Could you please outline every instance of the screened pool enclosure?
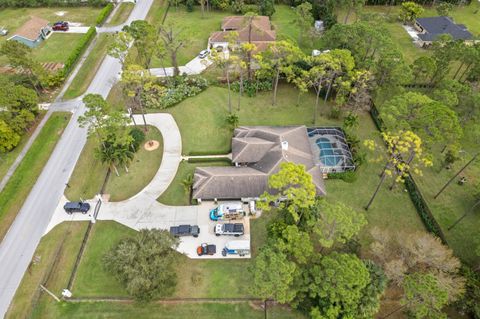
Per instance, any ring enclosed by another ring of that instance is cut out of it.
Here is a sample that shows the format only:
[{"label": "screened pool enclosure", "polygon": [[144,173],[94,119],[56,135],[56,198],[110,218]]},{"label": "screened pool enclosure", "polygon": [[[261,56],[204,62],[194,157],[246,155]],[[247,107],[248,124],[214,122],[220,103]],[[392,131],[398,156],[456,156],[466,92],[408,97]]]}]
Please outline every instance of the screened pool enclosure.
[{"label": "screened pool enclosure", "polygon": [[320,169],[324,173],[344,172],[345,171],[354,170],[355,168],[351,152],[347,144],[345,135],[343,131],[340,127],[317,127],[313,128],[307,128],[308,137],[310,142],[315,163]]}]

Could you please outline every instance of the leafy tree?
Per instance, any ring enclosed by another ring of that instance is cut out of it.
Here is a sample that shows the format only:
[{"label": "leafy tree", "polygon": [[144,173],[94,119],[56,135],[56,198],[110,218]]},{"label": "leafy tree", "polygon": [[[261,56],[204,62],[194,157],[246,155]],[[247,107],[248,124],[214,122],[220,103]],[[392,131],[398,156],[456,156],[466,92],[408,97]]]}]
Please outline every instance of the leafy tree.
[{"label": "leafy tree", "polygon": [[308,2],[304,2],[298,6],[294,9],[295,11],[295,24],[300,28],[299,41],[300,42],[302,42],[305,34],[308,34],[313,26],[314,20],[312,13],[312,5]]},{"label": "leafy tree", "polygon": [[359,314],[359,317],[366,318],[372,318],[377,313],[380,308],[380,299],[386,289],[388,280],[383,271],[381,267],[369,260],[364,261],[366,267],[369,272],[370,277],[370,281],[363,291],[362,296],[359,302],[358,307],[357,313]]},{"label": "leafy tree", "polygon": [[423,56],[418,58],[413,62],[412,67],[413,76],[417,83],[425,84],[430,82],[432,78],[436,71],[437,66],[436,65],[436,61],[431,57],[427,56]]},{"label": "leafy tree", "polygon": [[[389,176],[393,177],[393,181],[390,189],[393,189],[396,183],[403,182],[405,177],[412,171],[419,175],[421,174],[421,166],[427,167],[432,165],[432,163],[428,157],[423,154],[422,140],[416,134],[411,131],[401,131],[396,134],[386,133],[382,132],[382,136],[387,146],[386,163],[380,176],[380,180],[375,191],[365,208],[367,210],[369,209],[386,177]],[[368,140],[365,142],[365,146],[371,150],[376,148],[374,141]],[[383,148],[381,152],[383,153]]]},{"label": "leafy tree", "polygon": [[454,5],[451,3],[445,1],[441,1],[443,2],[438,3],[436,7],[436,12],[437,10],[438,15],[443,16],[449,16],[450,12],[454,9]]},{"label": "leafy tree", "polygon": [[402,21],[406,24],[408,22],[412,23],[416,18],[422,14],[424,10],[422,6],[416,3],[411,1],[406,1],[408,2],[403,2],[401,6],[400,16],[399,16]]},{"label": "leafy tree", "polygon": [[312,318],[327,318],[331,319],[340,318],[359,318],[357,310],[364,290],[370,282],[370,275],[368,270],[364,263],[355,255],[334,252],[329,255],[321,258],[319,263],[310,267],[308,271],[308,276],[306,281],[306,285],[310,297],[314,299],[316,305],[311,312]]},{"label": "leafy tree", "polygon": [[124,32],[120,32],[115,35],[114,41],[109,45],[108,50],[108,54],[113,57],[119,59],[119,61],[123,64],[125,64],[125,60],[128,54],[128,51],[132,42],[134,41],[134,39],[130,33]]},{"label": "leafy tree", "polygon": [[269,203],[281,200],[280,207],[286,209],[296,223],[300,220],[301,216],[305,210],[314,204],[316,193],[316,188],[312,181],[312,176],[305,171],[305,166],[289,162],[280,163],[280,169],[276,174],[272,174],[269,178],[268,184],[271,189],[275,190],[275,194],[270,194],[266,192],[261,196],[262,199],[258,206],[265,210],[269,210]]},{"label": "leafy tree", "polygon": [[117,168],[118,160],[118,155],[117,150],[114,145],[105,143],[104,146],[95,150],[95,154],[96,158],[100,160],[103,164],[107,164],[108,166],[108,173],[113,169],[116,175],[120,176],[119,172]]},{"label": "leafy tree", "polygon": [[124,167],[126,172],[129,173],[128,166],[133,159],[134,157],[134,153],[131,149],[130,145],[126,144],[124,144],[117,147],[115,148],[115,152],[114,156],[118,165],[120,165]]},{"label": "leafy tree", "polygon": [[259,7],[259,11],[261,15],[272,17],[275,12],[274,1],[272,0],[260,0],[258,5]]},{"label": "leafy tree", "polygon": [[20,140],[20,135],[18,134],[2,120],[0,120],[0,152],[4,153],[5,152],[12,150],[13,148],[17,146]]},{"label": "leafy tree", "polygon": [[350,16],[353,10],[357,11],[365,5],[365,0],[339,0],[341,1],[337,1],[337,5],[347,10],[347,12],[344,19],[344,23],[345,25],[348,21]]},{"label": "leafy tree", "polygon": [[326,248],[330,248],[338,243],[344,244],[355,236],[367,223],[365,216],[340,202],[332,204],[323,199],[321,200],[317,200],[314,207],[312,207],[315,218],[312,222],[312,229],[316,236],[321,246]]},{"label": "leafy tree", "polygon": [[149,72],[142,67],[138,65],[127,65],[121,76],[121,82],[123,86],[123,91],[125,95],[129,98],[132,113],[136,110],[140,110],[143,119],[144,125],[144,129],[147,130],[147,125],[145,117],[145,109],[143,105],[142,96],[146,82],[152,82],[153,78],[150,76]]},{"label": "leafy tree", "polygon": [[103,260],[105,269],[113,274],[125,287],[128,293],[141,301],[148,301],[157,297],[164,297],[172,294],[176,284],[176,279],[175,266],[178,261],[177,254],[174,250],[178,245],[178,241],[171,236],[168,231],[155,229],[148,230],[142,229],[133,237],[126,238],[117,243],[111,250],[104,255]]},{"label": "leafy tree", "polygon": [[314,251],[313,244],[308,233],[299,229],[298,225],[285,225],[279,237],[275,243],[275,248],[279,251],[289,256],[293,257],[295,262],[299,265],[305,264],[308,262]]},{"label": "leafy tree", "polygon": [[228,105],[229,113],[232,113],[231,92],[231,87],[230,74],[232,65],[234,60],[229,59],[223,52],[217,52],[216,50],[212,50],[211,53],[210,59],[214,62],[216,66],[222,70],[225,77],[227,81],[228,93]]},{"label": "leafy tree", "polygon": [[252,294],[261,298],[264,300],[273,299],[281,303],[286,303],[292,301],[296,295],[296,291],[292,287],[297,269],[297,267],[294,262],[289,261],[284,253],[279,252],[267,245],[261,248],[259,253],[255,259],[254,264],[251,270],[253,274],[253,284],[251,288]]},{"label": "leafy tree", "polygon": [[446,314],[442,312],[443,307],[447,305],[448,301],[448,294],[441,286],[436,277],[431,274],[414,273],[405,277],[404,287],[405,295],[402,303],[407,306],[408,310],[412,313],[413,317],[418,319],[425,318],[447,318]]},{"label": "leafy tree", "polygon": [[182,35],[182,31],[177,29],[177,27],[173,24],[165,24],[160,27],[159,31],[159,35],[160,39],[163,43],[165,49],[170,56],[171,62],[174,69],[174,76],[178,76],[180,74],[179,67],[177,59],[178,50],[184,47],[188,44],[187,38]]},{"label": "leafy tree", "polygon": [[131,35],[134,40],[134,45],[137,50],[138,56],[144,68],[149,68],[152,56],[156,55],[155,54],[157,39],[157,34],[155,28],[146,21],[142,20],[134,20],[131,24],[124,27],[123,30],[124,31]]},{"label": "leafy tree", "polygon": [[103,147],[105,148],[106,134],[104,131],[108,114],[108,104],[101,95],[97,94],[88,94],[83,97],[82,101],[84,102],[86,108],[86,112],[78,118],[78,122],[81,127],[87,127],[89,136],[96,135],[101,143],[103,143]]}]

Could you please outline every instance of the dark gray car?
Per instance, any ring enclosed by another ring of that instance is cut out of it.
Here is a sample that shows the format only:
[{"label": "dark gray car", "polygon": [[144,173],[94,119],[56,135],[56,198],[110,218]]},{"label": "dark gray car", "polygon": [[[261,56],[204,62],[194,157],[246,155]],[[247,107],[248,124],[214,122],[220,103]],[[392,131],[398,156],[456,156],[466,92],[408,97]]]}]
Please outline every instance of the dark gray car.
[{"label": "dark gray car", "polygon": [[84,202],[80,202],[78,201],[76,202],[67,202],[64,206],[64,210],[69,214],[75,213],[77,212],[85,214],[89,211],[90,207],[90,204]]},{"label": "dark gray car", "polygon": [[200,230],[198,226],[196,225],[180,225],[178,226],[174,226],[170,227],[170,231],[171,235],[175,237],[188,236],[198,237]]}]

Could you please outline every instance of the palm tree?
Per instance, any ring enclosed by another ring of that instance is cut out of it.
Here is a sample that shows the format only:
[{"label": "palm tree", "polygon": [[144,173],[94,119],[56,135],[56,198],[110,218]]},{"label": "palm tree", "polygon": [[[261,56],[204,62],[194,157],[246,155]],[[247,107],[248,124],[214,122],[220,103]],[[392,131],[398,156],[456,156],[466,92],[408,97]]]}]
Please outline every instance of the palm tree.
[{"label": "palm tree", "polygon": [[193,174],[189,174],[181,183],[184,188],[185,193],[189,195],[190,198],[190,194],[191,188],[193,184]]},{"label": "palm tree", "polygon": [[128,164],[130,163],[134,156],[134,151],[133,153],[129,145],[118,145],[115,149],[115,157],[118,164],[124,166],[126,172],[128,173]]},{"label": "palm tree", "polygon": [[116,166],[117,162],[117,156],[115,153],[115,148],[111,145],[106,145],[105,147],[97,148],[95,154],[98,159],[103,163],[108,165],[108,169],[109,171],[113,168],[117,176],[121,176],[120,175]]}]

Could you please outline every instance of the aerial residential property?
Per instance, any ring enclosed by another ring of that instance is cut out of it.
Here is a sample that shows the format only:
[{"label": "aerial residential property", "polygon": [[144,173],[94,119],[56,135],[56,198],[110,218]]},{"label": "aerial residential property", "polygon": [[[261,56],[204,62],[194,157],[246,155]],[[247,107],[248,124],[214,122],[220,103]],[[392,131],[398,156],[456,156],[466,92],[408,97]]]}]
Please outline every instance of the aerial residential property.
[{"label": "aerial residential property", "polygon": [[88,0],[0,1],[0,303],[0,318],[170,318],[221,319],[464,318],[480,319],[480,149],[480,1],[390,0],[341,1],[331,0],[280,2],[271,0],[231,1],[144,0],[126,1]]}]

